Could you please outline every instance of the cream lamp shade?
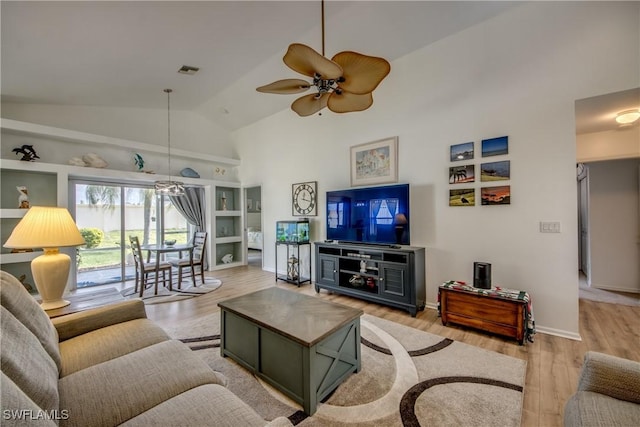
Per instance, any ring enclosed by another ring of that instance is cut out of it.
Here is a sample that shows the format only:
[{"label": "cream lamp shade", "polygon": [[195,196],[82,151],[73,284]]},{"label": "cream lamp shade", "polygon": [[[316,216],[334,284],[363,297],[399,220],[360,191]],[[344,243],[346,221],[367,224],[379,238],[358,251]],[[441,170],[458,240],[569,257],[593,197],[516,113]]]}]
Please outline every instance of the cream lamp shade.
[{"label": "cream lamp shade", "polygon": [[49,310],[66,306],[70,303],[62,299],[70,268],[70,257],[66,254],[59,252],[59,247],[67,247],[83,245],[85,242],[67,208],[32,206],[26,214],[14,229],[3,247],[20,249],[43,248],[44,254],[34,259],[31,264],[31,268],[35,283],[42,299],[42,309]]}]

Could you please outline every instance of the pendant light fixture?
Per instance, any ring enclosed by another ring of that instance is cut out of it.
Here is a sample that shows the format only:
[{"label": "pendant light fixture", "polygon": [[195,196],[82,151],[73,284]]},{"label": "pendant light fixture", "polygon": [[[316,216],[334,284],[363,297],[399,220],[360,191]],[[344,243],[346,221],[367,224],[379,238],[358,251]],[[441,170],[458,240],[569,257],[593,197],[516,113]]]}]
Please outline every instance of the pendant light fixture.
[{"label": "pendant light fixture", "polygon": [[184,182],[174,181],[171,178],[171,142],[170,119],[170,94],[172,93],[172,89],[164,89],[164,91],[167,95],[168,133],[168,180],[164,181],[155,181],[155,193],[159,195],[180,196],[184,195]]}]

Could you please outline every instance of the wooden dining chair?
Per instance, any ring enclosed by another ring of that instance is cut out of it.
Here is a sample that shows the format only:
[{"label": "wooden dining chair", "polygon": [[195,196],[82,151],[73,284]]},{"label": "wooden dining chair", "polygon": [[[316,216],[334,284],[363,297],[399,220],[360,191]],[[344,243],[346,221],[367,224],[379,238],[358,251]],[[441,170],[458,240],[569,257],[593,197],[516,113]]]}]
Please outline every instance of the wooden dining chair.
[{"label": "wooden dining chair", "polygon": [[[138,292],[138,286],[140,286],[139,296],[142,297],[144,291],[148,286],[155,285],[155,295],[158,291],[158,277],[156,274],[156,265],[155,261],[151,262],[145,262],[142,253],[138,237],[136,236],[130,236],[129,238],[135,264],[135,281],[134,292]],[[158,274],[162,272],[162,278],[163,286],[168,286],[169,290],[172,290],[172,266],[167,262],[160,262],[158,269]],[[153,274],[153,279],[152,281],[148,275]],[[167,279],[167,271],[168,273],[168,282]]]},{"label": "wooden dining chair", "polygon": [[191,271],[191,275],[185,277],[191,277],[193,281],[193,285],[197,286],[196,279],[195,267],[199,267],[199,273],[203,285],[205,281],[204,274],[204,261],[206,248],[207,232],[195,232],[192,243],[194,244],[194,248],[191,253],[192,257],[183,257],[173,260],[169,260],[170,264],[178,270],[178,287],[180,290],[183,276],[183,269],[187,269]]}]

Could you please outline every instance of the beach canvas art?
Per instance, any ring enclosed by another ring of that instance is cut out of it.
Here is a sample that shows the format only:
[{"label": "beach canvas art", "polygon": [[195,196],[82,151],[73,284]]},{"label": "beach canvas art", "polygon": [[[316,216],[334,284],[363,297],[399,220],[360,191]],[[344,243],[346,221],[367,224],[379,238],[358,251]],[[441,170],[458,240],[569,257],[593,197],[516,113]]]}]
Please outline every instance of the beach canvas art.
[{"label": "beach canvas art", "polygon": [[510,204],[510,186],[498,186],[494,187],[481,187],[481,205],[506,205]]},{"label": "beach canvas art", "polygon": [[504,155],[508,154],[508,136],[503,136],[501,137],[482,140],[481,147],[482,153],[482,157],[496,156],[500,155]]}]

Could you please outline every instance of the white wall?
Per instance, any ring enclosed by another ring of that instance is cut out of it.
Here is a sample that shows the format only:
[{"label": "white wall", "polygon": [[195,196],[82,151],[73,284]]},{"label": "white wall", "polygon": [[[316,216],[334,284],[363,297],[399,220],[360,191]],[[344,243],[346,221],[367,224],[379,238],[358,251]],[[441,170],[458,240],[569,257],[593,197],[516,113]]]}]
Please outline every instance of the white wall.
[{"label": "white wall", "polygon": [[576,139],[577,145],[577,162],[590,162],[606,160],[640,157],[640,126],[636,125],[634,126],[611,131],[599,132],[577,135]]},{"label": "white wall", "polygon": [[640,293],[640,192],[639,183],[640,159],[628,159],[589,163],[589,216],[591,263],[591,286],[604,289]]},{"label": "white wall", "polygon": [[[233,133],[242,163],[239,174],[242,182],[262,182],[264,229],[264,266],[274,266],[275,221],[291,217],[291,183],[318,180],[320,215],[313,219],[312,239],[324,240],[325,191],[349,187],[349,146],[395,135],[399,136],[399,181],[411,183],[411,244],[427,247],[427,302],[435,305],[438,285],[448,279],[471,280],[473,261],[480,260],[493,263],[493,284],[527,290],[533,298],[536,321],[539,330],[578,338],[577,230],[575,169],[576,157],[574,100],[638,86],[639,69],[639,3],[537,2],[525,4],[491,20],[440,41],[393,62],[391,73],[374,93],[374,106],[365,112],[340,115],[325,111],[322,116],[302,118],[287,110]],[[465,142],[479,140],[508,134],[510,145],[512,204],[508,206],[477,206],[470,208],[452,208],[448,206],[449,145]],[[559,221],[563,231],[558,234],[540,234],[538,221]]]}]

